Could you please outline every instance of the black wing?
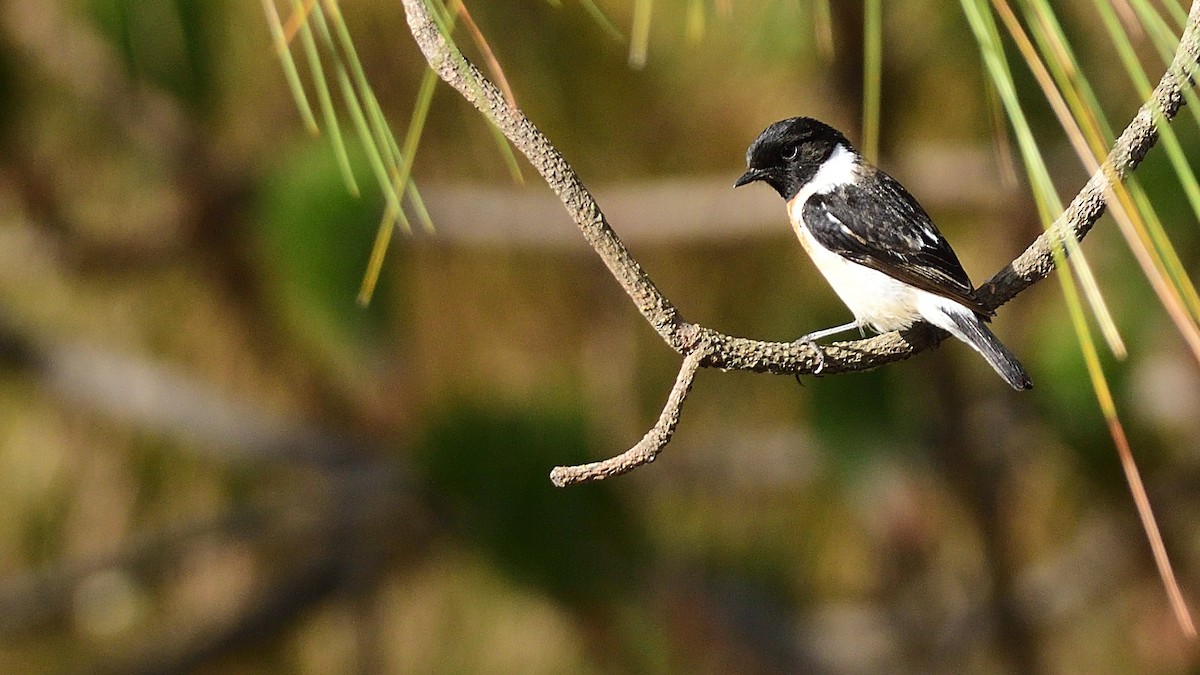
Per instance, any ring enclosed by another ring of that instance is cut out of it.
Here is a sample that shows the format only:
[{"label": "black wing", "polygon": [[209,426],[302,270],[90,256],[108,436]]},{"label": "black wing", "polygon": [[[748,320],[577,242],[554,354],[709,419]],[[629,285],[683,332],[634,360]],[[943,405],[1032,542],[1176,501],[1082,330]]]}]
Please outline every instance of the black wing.
[{"label": "black wing", "polygon": [[807,228],[817,242],[844,257],[927,291],[956,301],[984,315],[992,314],[981,307],[975,296],[973,285],[954,252],[921,206],[899,183],[883,172],[867,170],[860,174],[861,181],[839,186],[826,193],[815,194],[808,199],[803,208],[803,218]]}]

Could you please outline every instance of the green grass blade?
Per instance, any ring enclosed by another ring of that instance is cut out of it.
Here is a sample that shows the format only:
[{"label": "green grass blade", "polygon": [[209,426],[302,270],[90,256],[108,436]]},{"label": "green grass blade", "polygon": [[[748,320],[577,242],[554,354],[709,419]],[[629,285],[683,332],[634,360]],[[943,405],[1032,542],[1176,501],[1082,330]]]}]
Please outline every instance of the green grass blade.
[{"label": "green grass blade", "polygon": [[[1097,156],[1103,153],[1102,141],[1097,137],[1095,126],[1091,125],[1090,144],[1088,135],[1082,129],[1065,97],[1014,12],[1005,0],[992,0],[993,5],[1046,98],[1081,161],[1090,173],[1094,173],[1100,169],[1101,160]],[[1114,354],[1119,358],[1126,357],[1126,350],[1110,314],[1099,293],[1099,287],[1086,260],[1078,260],[1074,270],[1080,277],[1081,285],[1098,321],[1105,338]],[[1125,213],[1114,204],[1113,213],[1119,218]],[[1055,197],[1054,204],[1061,206]],[[1120,191],[1119,185],[1113,189]]]},{"label": "green grass blade", "polygon": [[1072,103],[1072,107],[1085,130],[1095,129],[1099,136],[1099,152],[1105,152],[1114,138],[1113,130],[1108,122],[1094,90],[1080,68],[1077,59],[1053,10],[1045,0],[1024,0],[1022,4],[1033,35],[1043,53],[1048,55],[1047,62],[1059,87]]},{"label": "green grass blade", "polygon": [[[313,16],[318,33],[332,57],[335,77],[345,106],[353,123],[369,164],[379,184],[387,205],[386,212],[393,218],[401,216],[400,200],[392,185],[390,169],[390,158],[381,151],[376,134],[381,132],[377,124],[374,128],[368,120],[368,112],[363,109],[362,102],[346,67],[342,60],[346,56],[338,50],[330,24],[335,22],[335,17],[327,18],[322,10],[322,5],[318,4],[314,9]],[[332,0],[326,0],[323,5],[326,10],[333,5]],[[390,133],[385,126],[382,130],[385,136]]]},{"label": "green grass blade", "polygon": [[[1200,299],[1153,207],[1135,179],[1128,179],[1128,197],[1120,185],[1116,186],[1119,201],[1113,213],[1133,253],[1182,334],[1200,359]],[[1093,147],[1097,160],[1102,158],[1113,137],[1111,128],[1086,77],[1081,70],[1053,12],[1046,2],[1026,0],[1025,5],[1031,29],[1041,51],[1047,55],[1050,68],[1059,87],[1067,97],[1076,118],[1084,128]]]},{"label": "green grass blade", "polygon": [[[344,20],[341,15],[337,0],[322,0],[343,57],[348,65],[356,100],[355,107],[364,118],[372,142],[363,144],[374,170],[383,170],[383,175],[394,178],[397,168],[392,156],[385,152],[391,142],[392,134],[374,96]],[[393,216],[397,218],[406,231],[411,232],[411,227],[401,209],[399,195],[404,188],[395,186],[393,180],[388,180],[384,193]]]},{"label": "green grass blade", "polygon": [[[490,47],[474,23],[461,0],[452,0],[450,10],[446,10],[450,15],[444,23],[445,27],[444,38],[453,45],[451,34],[454,24],[454,19],[460,16],[464,19],[464,24],[473,36],[485,59],[491,63],[495,83],[511,105],[516,105],[513,95],[502,72],[491,51]],[[523,184],[524,180],[516,154],[505,135],[488,120],[491,135],[511,176],[516,183]],[[461,58],[461,51],[454,45],[456,52]]]},{"label": "green grass blade", "polygon": [[[1164,65],[1169,65],[1173,59],[1175,48],[1179,40],[1179,36],[1175,34],[1160,14],[1145,0],[1134,0],[1133,7],[1160,56]],[[1183,93],[1188,103],[1187,108],[1195,121],[1200,125],[1200,97],[1194,88],[1187,88]]]},{"label": "green grass blade", "polygon": [[871,162],[877,162],[879,153],[881,101],[882,49],[882,0],[865,0],[864,12],[863,105],[863,153]]},{"label": "green grass blade", "polygon": [[[1044,225],[1048,227],[1063,209],[1037,143],[1022,109],[1001,43],[999,33],[985,0],[959,0],[979,44],[986,68],[1012,124],[1026,171],[1034,191],[1035,202]],[[1075,239],[1067,239],[1066,244],[1069,253],[1067,269],[1073,270],[1079,277],[1089,303],[1107,338],[1114,353],[1123,353],[1124,347],[1086,260]],[[1078,302],[1079,298],[1066,298],[1066,302]]]},{"label": "green grass blade", "polygon": [[[307,20],[300,23],[299,34],[311,71],[320,109],[329,135],[341,176],[349,192],[356,197],[361,195],[352,171],[344,140],[332,101],[332,97],[324,72],[311,26]],[[301,0],[292,0],[297,12],[303,11]],[[313,10],[320,13],[320,6],[314,6]]]},{"label": "green grass blade", "polygon": [[[388,149],[399,167],[394,181],[397,186],[408,185],[409,201],[416,211],[427,231],[432,231],[433,223],[411,178],[411,170],[438,78],[431,69],[426,69],[416,99],[403,151],[396,145],[393,138]],[[356,301],[362,306],[368,305],[373,297],[391,239],[392,222],[386,213],[379,226]]]},{"label": "green grass blade", "polygon": [[[401,202],[400,195],[404,194],[404,188],[407,182],[407,176],[402,176],[399,167],[399,156],[391,150],[395,147],[394,136],[391,132],[381,108],[371,91],[359,92],[368,117],[369,126],[375,135],[374,141],[380,150],[381,159],[390,181],[391,190],[397,195],[397,205]],[[400,210],[394,216],[398,224],[405,234],[412,234],[411,224],[404,211]]]},{"label": "green grass blade", "polygon": [[1151,244],[1161,257],[1165,268],[1173,284],[1179,291],[1192,317],[1193,322],[1200,322],[1200,295],[1182,263],[1177,252],[1167,236],[1161,221],[1144,190],[1136,179],[1130,176],[1127,180],[1130,193],[1138,209],[1146,218],[1148,224],[1146,231]]},{"label": "green grass blade", "polygon": [[438,80],[437,75],[431,69],[426,69],[414,104],[414,108],[404,142],[404,149],[400,156],[400,177],[410,186],[409,199],[427,231],[433,232],[433,224],[415,186],[411,180],[411,173],[421,138],[432,102]]},{"label": "green grass blade", "polygon": [[[1195,628],[1181,594],[1137,469],[1122,425],[1117,414],[1115,403],[1101,365],[1098,352],[1080,302],[1073,277],[1069,274],[1057,274],[1078,339],[1092,386],[1118,452],[1144,529],[1151,546],[1160,575],[1180,625],[1189,636],[1195,636]],[[1003,63],[1003,57],[990,12],[971,0],[960,0],[987,60],[990,72],[1000,91],[1015,125],[1019,116],[1019,106]],[[1039,202],[1057,201],[1039,182],[1035,184],[1035,196]],[[1067,263],[1064,249],[1056,245],[1053,250],[1057,265],[1061,266]],[[1023,145],[1022,152],[1028,164],[1033,158]],[[1018,137],[1023,143],[1031,135],[1019,130]]]},{"label": "green grass blade", "polygon": [[380,276],[394,227],[390,214],[385,213],[378,227],[364,274],[356,300],[358,305],[365,308],[370,304]]},{"label": "green grass blade", "polygon": [[625,42],[624,36],[614,22],[595,4],[594,0],[580,0],[580,3],[587,12],[596,22],[604,32],[618,42]]},{"label": "green grass blade", "polygon": [[392,186],[389,174],[383,162],[383,156],[375,142],[371,128],[356,96],[349,73],[339,65],[336,69],[337,81],[341,90],[344,103],[348,109],[357,133],[366,153],[368,161],[384,195],[388,210],[393,216],[400,212],[399,199]]},{"label": "green grass blade", "polygon": [[[1114,184],[1111,211],[1135,257],[1177,327],[1200,360],[1200,328],[1197,324],[1200,308],[1194,286],[1183,272],[1177,256],[1153,208],[1136,182],[1131,181],[1129,188],[1119,183]],[[1046,54],[1058,86],[1069,102],[1074,119],[1085,128],[1079,133],[1086,134],[1092,151],[1078,150],[1086,169],[1093,173],[1097,170],[1111,141],[1111,132],[1087,79],[1079,69],[1051,9],[1043,2],[1033,2],[1033,8],[1037,14],[1030,22],[1042,51]],[[1064,129],[1073,120],[1063,119]],[[1035,61],[1036,55],[1026,60]]]},{"label": "green grass blade", "polygon": [[1175,21],[1178,30],[1182,31],[1186,25],[1187,21],[1187,13],[1182,6],[1171,0],[1164,0],[1162,4]]},{"label": "green grass blade", "polygon": [[[1133,83],[1138,94],[1144,100],[1148,100],[1153,88],[1138,58],[1133,45],[1124,31],[1115,11],[1108,0],[1095,0],[1095,5],[1122,62]],[[1175,170],[1188,201],[1195,215],[1200,219],[1200,184],[1190,166],[1176,135],[1169,125],[1161,123],[1161,119],[1156,119],[1161,144],[1168,155],[1168,159]]]},{"label": "green grass blade", "polygon": [[[1173,611],[1179,624],[1188,637],[1195,639],[1196,631],[1190,612],[1184,600],[1138,469],[1134,460],[1127,436],[1118,415],[1117,409],[1085,317],[1078,304],[1068,304],[1070,315],[1081,345],[1089,378],[1118,453],[1135,505],[1140,520],[1149,542],[1156,565]],[[1056,275],[1063,286],[1064,294],[1074,293],[1071,275]],[[1061,256],[1061,249],[1056,249],[1056,258]]]},{"label": "green grass blade", "polygon": [[291,55],[290,50],[283,26],[276,7],[273,0],[261,0],[271,34],[274,48],[282,66],[287,84],[307,130],[314,136],[320,133],[312,110],[305,92],[295,63]]},{"label": "green grass blade", "polygon": [[[430,13],[442,36],[452,48],[451,52],[459,59],[464,59],[452,36],[455,15],[449,11],[436,0],[422,0],[426,7],[430,9]],[[506,137],[489,119],[488,121],[489,130],[505,164],[514,181],[521,185],[524,181],[519,163],[515,154]],[[451,3],[455,5],[462,0],[455,0]]]}]

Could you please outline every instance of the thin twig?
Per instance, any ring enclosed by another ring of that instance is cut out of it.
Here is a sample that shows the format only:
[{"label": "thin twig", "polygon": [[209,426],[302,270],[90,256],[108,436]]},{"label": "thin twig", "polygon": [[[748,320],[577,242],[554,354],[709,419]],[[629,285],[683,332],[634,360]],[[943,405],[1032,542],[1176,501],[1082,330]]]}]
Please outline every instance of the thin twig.
[{"label": "thin twig", "polygon": [[686,355],[664,408],[656,423],[635,446],[621,454],[602,461],[579,465],[557,467],[552,470],[550,476],[552,482],[559,487],[606,478],[622,474],[654,461],[661,450],[670,440],[678,424],[682,405],[693,384],[694,377],[707,353],[707,349],[698,349]]}]

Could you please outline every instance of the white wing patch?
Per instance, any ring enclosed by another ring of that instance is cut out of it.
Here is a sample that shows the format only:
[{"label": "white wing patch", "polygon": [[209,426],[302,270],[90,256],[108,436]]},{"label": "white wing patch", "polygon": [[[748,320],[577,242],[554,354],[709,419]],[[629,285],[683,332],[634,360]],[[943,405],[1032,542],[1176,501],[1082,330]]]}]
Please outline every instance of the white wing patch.
[{"label": "white wing patch", "polygon": [[863,242],[863,238],[852,230],[842,221],[830,211],[825,211],[825,218],[831,223],[837,225],[842,234],[856,241]]}]

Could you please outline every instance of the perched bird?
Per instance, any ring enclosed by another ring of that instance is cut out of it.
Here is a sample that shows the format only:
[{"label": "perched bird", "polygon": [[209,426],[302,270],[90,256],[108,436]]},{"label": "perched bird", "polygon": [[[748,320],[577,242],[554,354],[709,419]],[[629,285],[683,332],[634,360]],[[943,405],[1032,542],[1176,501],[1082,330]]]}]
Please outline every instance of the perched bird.
[{"label": "perched bird", "polygon": [[972,284],[953,250],[915,198],[897,181],[865,160],[840,131],[812,118],[798,117],[777,122],[766,128],[747,150],[748,170],[735,182],[735,188],[758,180],[767,183],[787,201],[788,216],[800,242],[826,280],[855,316],[855,322],[805,335],[801,342],[809,342],[838,333],[868,327],[880,332],[906,328],[921,320],[943,329],[978,351],[1007,383],[1017,390],[1030,389],[1033,384],[1019,362],[985,325],[992,313],[979,304]]}]

